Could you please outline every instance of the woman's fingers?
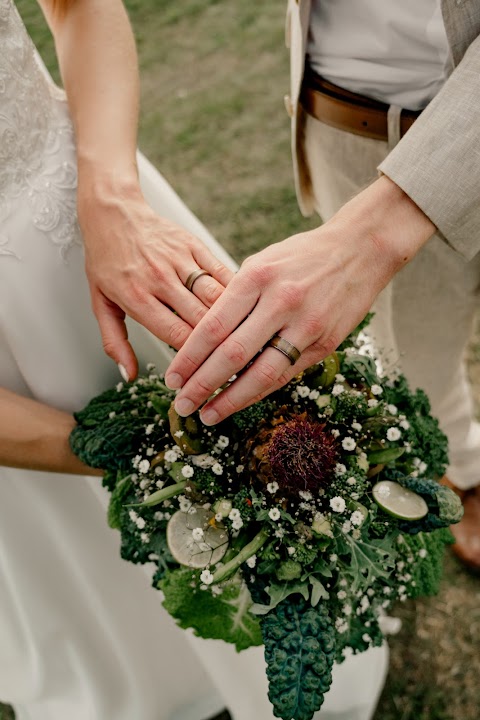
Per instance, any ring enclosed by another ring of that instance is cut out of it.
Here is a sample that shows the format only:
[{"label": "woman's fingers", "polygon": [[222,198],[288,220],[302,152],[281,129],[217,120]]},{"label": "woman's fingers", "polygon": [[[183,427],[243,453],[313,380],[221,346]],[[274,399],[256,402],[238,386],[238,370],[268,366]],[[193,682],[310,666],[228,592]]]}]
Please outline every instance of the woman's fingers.
[{"label": "woman's fingers", "polygon": [[104,351],[110,357],[117,363],[124,380],[131,380],[135,378],[138,372],[138,362],[132,347],[128,340],[128,334],[125,322],[125,312],[117,305],[104,296],[100,291],[96,290],[92,296],[92,306],[100,329]]},{"label": "woman's fingers", "polygon": [[208,398],[207,387],[211,388],[216,377],[225,377],[214,390],[232,375],[239,367],[243,367],[261,347],[261,342],[255,341],[253,351],[251,346],[252,338],[256,337],[260,331],[257,327],[249,339],[236,343],[236,338],[230,336],[252,311],[258,298],[258,291],[253,288],[246,288],[235,276],[213,306],[197,326],[183,348],[181,355],[174,358],[167,371],[165,379],[168,386],[174,389],[180,388],[218,347],[228,338],[231,342],[227,347],[227,360],[224,354],[217,354],[212,368],[211,362],[209,369],[211,379],[207,382],[203,391],[198,386],[194,395],[202,398],[202,403]]}]

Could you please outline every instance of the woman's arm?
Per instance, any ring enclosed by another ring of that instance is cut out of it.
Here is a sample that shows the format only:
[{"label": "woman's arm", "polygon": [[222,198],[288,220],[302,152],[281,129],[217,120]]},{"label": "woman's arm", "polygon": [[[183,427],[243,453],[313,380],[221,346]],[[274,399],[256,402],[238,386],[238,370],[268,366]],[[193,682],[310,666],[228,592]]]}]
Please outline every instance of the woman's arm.
[{"label": "woman's arm", "polygon": [[[177,348],[181,346],[199,320],[220,294],[232,275],[206,248],[203,243],[175,224],[157,216],[144,201],[139,185],[136,163],[137,124],[139,96],[137,59],[133,35],[122,0],[38,0],[54,35],[61,71],[76,135],[78,170],[78,213],[86,250],[86,268],[91,291],[93,309],[99,323],[106,353],[126,369],[126,374],[131,380],[137,373],[137,364],[133,350],[128,342],[124,319],[125,313],[137,320],[162,340]],[[204,276],[195,283],[195,294],[183,287],[188,275],[199,267],[208,271],[213,277]]]},{"label": "woman's arm", "polygon": [[71,473],[85,475],[102,475],[101,470],[91,468],[81,462],[70,449],[69,436],[75,425],[75,419],[69,414],[4,389],[0,388],[0,465],[45,471]]}]

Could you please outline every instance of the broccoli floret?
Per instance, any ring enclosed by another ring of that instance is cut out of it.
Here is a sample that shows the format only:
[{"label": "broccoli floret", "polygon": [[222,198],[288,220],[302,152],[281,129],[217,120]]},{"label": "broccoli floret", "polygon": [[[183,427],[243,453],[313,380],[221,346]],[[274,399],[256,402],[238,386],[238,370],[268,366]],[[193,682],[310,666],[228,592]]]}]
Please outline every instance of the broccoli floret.
[{"label": "broccoli floret", "polygon": [[274,403],[270,400],[261,400],[253,405],[232,415],[232,421],[236,427],[241,432],[242,436],[246,433],[258,428],[259,423],[266,418],[270,417],[274,414],[276,407]]},{"label": "broccoli floret", "polygon": [[269,682],[269,698],[274,708],[274,715],[285,720],[310,720],[323,703],[324,695],[330,687],[332,678],[331,672],[335,656],[335,632],[331,619],[325,606],[312,607],[297,594],[287,598],[262,618],[261,623],[267,666],[267,675]]},{"label": "broccoli floret", "polygon": [[421,532],[416,535],[404,535],[399,546],[399,552],[402,558],[415,557],[415,564],[409,566],[412,574],[414,583],[409,583],[408,595],[413,598],[435,595],[439,592],[440,583],[442,578],[445,547],[454,542],[453,536],[448,528],[443,528],[432,532]]}]

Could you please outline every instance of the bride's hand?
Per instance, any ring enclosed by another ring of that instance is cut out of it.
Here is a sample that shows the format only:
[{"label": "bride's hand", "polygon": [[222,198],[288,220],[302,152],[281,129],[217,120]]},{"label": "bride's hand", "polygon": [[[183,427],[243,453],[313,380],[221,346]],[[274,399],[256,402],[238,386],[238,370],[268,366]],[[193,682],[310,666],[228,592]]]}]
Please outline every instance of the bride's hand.
[{"label": "bride's hand", "polygon": [[[137,187],[127,187],[93,197],[90,193],[80,192],[78,206],[80,224],[84,240],[86,259],[86,270],[90,287],[93,310],[99,324],[105,352],[121,366],[122,374],[132,380],[139,371],[132,345],[128,342],[125,315],[132,317],[159,338],[176,349],[181,347],[195,326],[221,294],[233,274],[206,247],[201,241],[176,224],[159,216],[149,208]],[[191,291],[186,289],[185,283],[191,272],[202,268],[210,274],[197,278]]]},{"label": "bride's hand", "polygon": [[[253,363],[229,387],[209,401],[201,410],[201,418],[207,426],[219,422],[232,413],[258,400],[284,384],[300,371],[319,361],[332,352],[365,316],[375,298],[396,272],[407,263],[436,229],[416,205],[388,178],[382,177],[350,202],[331,220],[317,230],[297,235],[269,247],[246,261],[215,305],[202,320],[172,362],[166,374],[166,382],[170,388],[181,388],[174,404],[180,415],[188,415],[200,407],[232,376],[240,371],[254,358]],[[301,357],[292,366],[289,358],[268,344],[276,333],[301,351]]]}]

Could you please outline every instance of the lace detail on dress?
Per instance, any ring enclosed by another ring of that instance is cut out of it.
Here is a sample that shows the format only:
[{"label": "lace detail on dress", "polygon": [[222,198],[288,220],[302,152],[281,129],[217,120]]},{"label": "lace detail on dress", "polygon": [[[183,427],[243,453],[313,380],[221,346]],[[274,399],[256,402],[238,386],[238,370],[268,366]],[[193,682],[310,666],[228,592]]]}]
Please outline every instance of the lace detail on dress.
[{"label": "lace detail on dress", "polygon": [[[80,241],[76,210],[76,193],[77,179],[73,131],[63,93],[54,85],[37,60],[36,51],[19,15],[11,0],[0,0],[0,46],[2,50],[0,57],[0,215],[3,219],[12,213],[29,211],[33,225],[48,236],[60,249],[63,255],[75,243]],[[0,239],[0,255],[17,255],[9,249],[4,235]]]}]

